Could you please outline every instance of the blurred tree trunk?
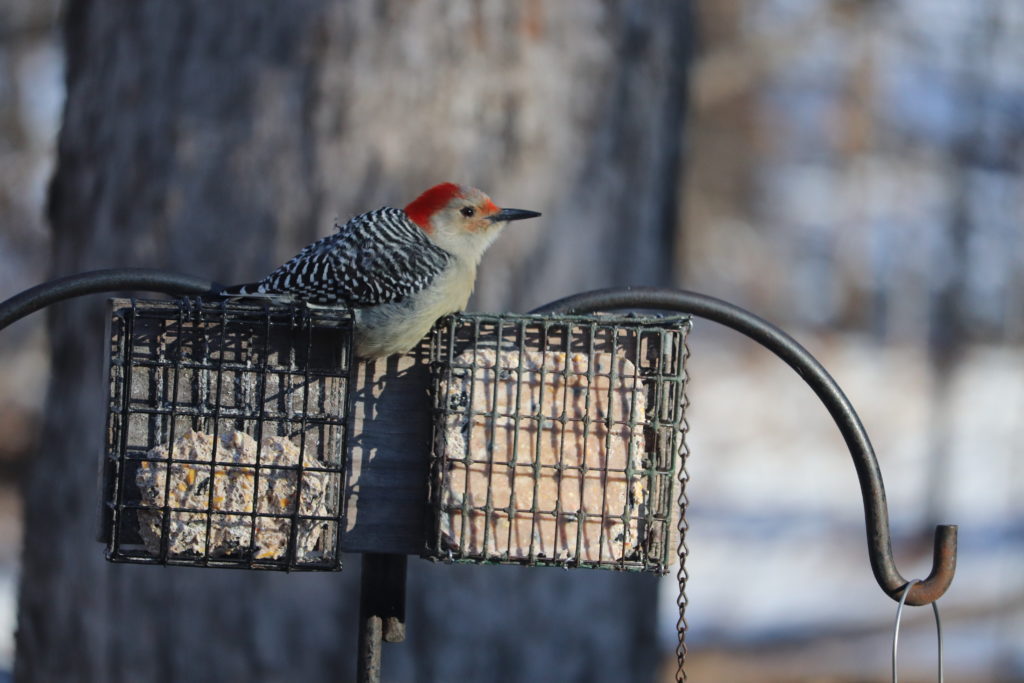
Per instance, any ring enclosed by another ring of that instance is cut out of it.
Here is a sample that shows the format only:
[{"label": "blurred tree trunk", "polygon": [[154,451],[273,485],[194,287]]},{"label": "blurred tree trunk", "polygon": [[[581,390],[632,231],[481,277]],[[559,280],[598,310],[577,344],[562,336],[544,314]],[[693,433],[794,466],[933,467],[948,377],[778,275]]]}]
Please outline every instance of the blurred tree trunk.
[{"label": "blurred tree trunk", "polygon": [[[159,267],[227,282],[256,279],[342,218],[384,204],[401,206],[427,185],[449,179],[488,189],[499,203],[544,211],[543,220],[509,230],[485,261],[475,306],[493,310],[518,310],[594,286],[669,283],[679,170],[688,28],[688,5],[666,0],[574,0],[560,3],[390,2],[201,3],[197,2],[98,3],[70,0],[66,19],[68,97],[51,200],[54,275],[118,266]],[[50,309],[53,366],[44,436],[26,486],[26,524],[16,672],[19,680],[171,681],[344,680],[353,676],[359,558],[348,556],[342,574],[313,575],[108,565],[96,541],[98,501],[96,478],[103,427],[104,301],[94,297]],[[410,560],[409,642],[384,649],[386,680],[650,680],[657,664],[654,578],[601,572],[438,566]]]}]

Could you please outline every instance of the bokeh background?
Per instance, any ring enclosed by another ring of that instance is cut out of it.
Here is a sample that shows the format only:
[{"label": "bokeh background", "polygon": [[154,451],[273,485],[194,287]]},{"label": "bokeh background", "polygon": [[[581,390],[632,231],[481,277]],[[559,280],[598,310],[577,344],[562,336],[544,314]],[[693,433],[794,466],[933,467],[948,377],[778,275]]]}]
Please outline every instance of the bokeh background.
[{"label": "bokeh background", "polygon": [[[376,17],[366,3],[326,15],[327,34],[302,59],[337,61],[318,87],[345,89],[348,120],[371,122],[331,138],[331,117],[321,109],[311,114],[320,144],[309,169],[277,151],[309,143],[301,135],[259,134],[234,142],[254,184],[222,198],[199,196],[191,185],[159,209],[169,231],[203,201],[221,208],[209,227],[246,244],[220,272],[185,272],[225,280],[257,276],[340,218],[385,203],[401,205],[437,168],[483,186],[500,202],[544,211],[546,224],[499,242],[486,262],[473,308],[523,310],[581,289],[627,283],[676,285],[732,300],[783,326],[813,352],[844,387],[874,440],[887,489],[898,566],[908,578],[928,574],[934,524],[960,524],[959,566],[953,586],[941,601],[947,680],[1024,681],[1024,35],[1024,3],[1012,0],[698,0],[667,12],[666,3],[578,0],[558,7],[527,1],[512,20],[493,2],[454,2],[442,17],[384,2]],[[691,681],[887,681],[894,603],[877,588],[868,567],[859,492],[850,459],[826,412],[788,366],[736,335],[699,320],[692,337],[687,667]],[[0,299],[62,272],[71,258],[55,240],[45,210],[71,70],[90,67],[65,61],[64,3],[6,0],[0,3]],[[78,391],[49,384],[50,346],[45,315],[37,315],[0,333],[0,666],[13,670],[23,521],[25,476],[46,446],[47,391]],[[261,174],[329,175],[338,170],[309,206],[282,193],[265,226],[242,209]],[[933,678],[936,645],[930,609],[915,608],[903,616],[901,674],[907,681]],[[287,131],[296,112],[277,102],[295,66],[283,58],[261,83],[258,128]],[[657,636],[660,676],[673,671],[676,584],[667,576],[648,615]],[[179,156],[179,174],[219,140],[217,130],[182,117],[176,130],[195,133]],[[226,59],[266,34],[267,15],[224,36]],[[144,89],[110,96],[101,106],[153,116]],[[103,264],[154,266],[175,246],[160,234],[136,253],[143,262]],[[461,64],[448,75],[415,76],[439,50]],[[442,675],[402,663],[394,680],[444,680]],[[452,30],[447,41],[417,34],[431,16]],[[546,179],[554,165],[570,178],[553,197]],[[445,87],[444,106],[418,107],[432,98],[417,88]],[[387,40],[360,40],[360,27],[375,27]],[[516,40],[490,30],[504,21],[514,23]],[[329,36],[335,28],[356,46],[337,48]],[[355,162],[368,170],[355,181],[342,173]],[[142,232],[130,208],[114,216]],[[188,89],[144,75],[152,88]],[[175,59],[193,67],[188,40]],[[273,238],[275,221],[300,226]],[[610,212],[615,232],[593,228]],[[132,146],[104,138],[94,148]],[[188,36],[188,20],[167,29]],[[115,58],[99,70],[125,71]]]}]

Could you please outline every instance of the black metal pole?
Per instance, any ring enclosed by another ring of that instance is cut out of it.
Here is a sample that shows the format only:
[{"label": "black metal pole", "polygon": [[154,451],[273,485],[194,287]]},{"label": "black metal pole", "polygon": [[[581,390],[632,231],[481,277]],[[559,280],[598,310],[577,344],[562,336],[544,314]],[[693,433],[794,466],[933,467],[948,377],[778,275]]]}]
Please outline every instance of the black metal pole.
[{"label": "black metal pole", "polygon": [[405,555],[367,553],[362,556],[360,591],[359,630],[357,668],[357,683],[380,683],[382,660],[381,654],[382,642],[396,643],[405,640],[405,606],[407,559]]},{"label": "black metal pole", "polygon": [[[798,373],[823,402],[838,426],[850,451],[860,484],[864,506],[870,564],[878,585],[894,600],[898,600],[908,583],[896,569],[893,557],[885,492],[877,460],[865,429],[852,405],[835,381],[818,361],[792,337],[777,327],[746,310],[722,300],[694,292],[651,287],[596,290],[567,297],[535,309],[532,313],[586,313],[622,309],[670,310],[702,317],[739,331],[776,354]],[[910,589],[906,601],[909,605],[925,605],[937,600],[948,588],[956,570],[957,526],[941,525],[936,527],[932,570],[928,577]]]}]

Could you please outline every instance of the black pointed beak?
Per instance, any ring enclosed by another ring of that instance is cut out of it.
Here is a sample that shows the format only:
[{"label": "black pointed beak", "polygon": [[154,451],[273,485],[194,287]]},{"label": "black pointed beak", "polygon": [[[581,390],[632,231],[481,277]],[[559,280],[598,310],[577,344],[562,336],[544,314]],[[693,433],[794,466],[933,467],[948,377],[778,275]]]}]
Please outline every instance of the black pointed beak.
[{"label": "black pointed beak", "polygon": [[504,208],[488,217],[493,222],[498,222],[519,220],[542,216],[539,212],[527,210]]}]

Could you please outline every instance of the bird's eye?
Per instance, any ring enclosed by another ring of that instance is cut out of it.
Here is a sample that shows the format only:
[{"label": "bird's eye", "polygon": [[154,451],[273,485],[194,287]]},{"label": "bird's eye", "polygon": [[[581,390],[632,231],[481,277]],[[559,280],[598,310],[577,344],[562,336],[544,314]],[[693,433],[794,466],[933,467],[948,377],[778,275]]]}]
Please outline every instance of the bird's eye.
[{"label": "bird's eye", "polygon": [[474,216],[475,212],[475,208],[471,206],[465,206],[460,211],[461,215],[468,218]]}]

